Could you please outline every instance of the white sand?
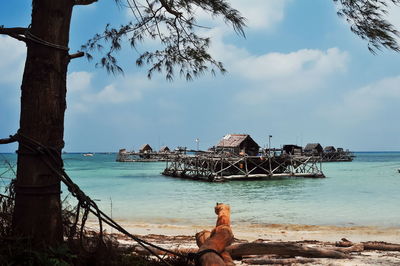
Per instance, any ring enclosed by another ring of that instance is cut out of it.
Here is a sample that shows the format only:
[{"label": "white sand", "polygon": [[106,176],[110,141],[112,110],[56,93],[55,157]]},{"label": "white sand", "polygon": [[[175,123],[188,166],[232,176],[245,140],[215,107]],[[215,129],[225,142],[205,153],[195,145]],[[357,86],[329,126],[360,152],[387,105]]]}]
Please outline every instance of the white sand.
[{"label": "white sand", "polygon": [[[400,228],[384,228],[368,226],[356,226],[350,227],[328,226],[299,225],[271,224],[263,226],[248,226],[232,225],[232,229],[236,238],[242,240],[253,241],[257,239],[261,239],[275,241],[296,241],[315,240],[323,242],[332,242],[339,241],[342,237],[354,242],[381,241],[400,244]],[[179,236],[194,236],[196,232],[206,229],[211,230],[213,226],[185,226],[171,225],[149,224],[137,224],[125,221],[117,221],[127,230],[131,233],[137,235],[146,236],[152,243],[161,244],[165,247],[173,249],[177,247],[195,247],[195,241],[190,238],[178,238],[163,243],[162,237],[153,236],[148,235]],[[316,259],[315,263],[303,264],[301,265],[329,265],[333,266],[346,265],[352,266],[359,265],[400,265],[400,252],[376,251],[365,251],[359,254],[352,254],[352,259],[341,260],[333,259]],[[117,233],[116,230],[105,227],[108,233]],[[240,261],[234,261],[238,264],[244,265]],[[125,244],[131,242],[122,240]]]}]

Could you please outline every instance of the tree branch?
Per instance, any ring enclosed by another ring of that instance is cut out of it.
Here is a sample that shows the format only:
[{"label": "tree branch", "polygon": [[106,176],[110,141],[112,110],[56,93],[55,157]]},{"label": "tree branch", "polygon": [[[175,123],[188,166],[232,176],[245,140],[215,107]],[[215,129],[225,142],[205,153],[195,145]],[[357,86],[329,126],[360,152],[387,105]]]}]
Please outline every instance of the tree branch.
[{"label": "tree branch", "polygon": [[89,5],[94,3],[98,1],[99,0],[75,0],[74,6],[75,5]]},{"label": "tree branch", "polygon": [[70,59],[73,59],[82,57],[86,54],[83,52],[76,52],[78,53],[71,54],[69,55]]},{"label": "tree branch", "polygon": [[8,138],[0,139],[0,144],[9,144],[17,141],[15,139],[10,137],[11,138]]},{"label": "tree branch", "polygon": [[177,17],[179,17],[183,14],[182,13],[172,9],[167,3],[165,0],[160,0],[161,5],[165,8],[165,10],[171,14],[172,14]]},{"label": "tree branch", "polygon": [[7,35],[11,37],[20,41],[26,41],[26,38],[22,36],[25,35],[27,28],[19,27],[9,28],[5,28],[1,26],[0,27],[0,34]]},{"label": "tree branch", "polygon": [[17,34],[18,35],[24,35],[27,29],[27,28],[20,27],[8,28],[0,27],[0,34],[11,35]]}]

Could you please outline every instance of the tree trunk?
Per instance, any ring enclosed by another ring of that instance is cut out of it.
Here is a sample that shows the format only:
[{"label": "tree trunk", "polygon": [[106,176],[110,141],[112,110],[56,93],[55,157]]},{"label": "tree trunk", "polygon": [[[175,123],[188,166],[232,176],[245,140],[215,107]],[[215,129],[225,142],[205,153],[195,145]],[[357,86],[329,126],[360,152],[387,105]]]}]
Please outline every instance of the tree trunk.
[{"label": "tree trunk", "polygon": [[[33,139],[54,150],[59,163],[56,167],[62,167],[61,152],[63,147],[64,115],[66,107],[66,82],[67,68],[69,61],[68,51],[61,47],[68,47],[70,22],[74,0],[32,0],[32,20],[28,35],[27,46],[27,55],[21,88],[22,92],[21,100],[20,131],[21,135]],[[45,156],[34,154],[20,142],[18,152],[16,191],[16,198],[13,222],[13,232],[17,235],[32,238],[34,246],[43,246],[55,245],[62,240],[62,230],[60,192],[60,181],[44,162]],[[52,44],[60,46],[53,48]]]}]

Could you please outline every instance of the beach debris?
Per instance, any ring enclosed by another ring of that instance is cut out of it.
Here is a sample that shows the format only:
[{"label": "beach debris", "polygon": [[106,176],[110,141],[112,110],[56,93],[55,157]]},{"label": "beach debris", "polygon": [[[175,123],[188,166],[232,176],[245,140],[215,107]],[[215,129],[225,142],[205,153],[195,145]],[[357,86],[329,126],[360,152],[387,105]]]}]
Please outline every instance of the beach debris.
[{"label": "beach debris", "polygon": [[233,258],[239,258],[248,255],[272,255],[289,256],[294,257],[299,256],[309,258],[327,258],[342,259],[349,258],[349,255],[344,252],[340,250],[337,250],[325,248],[320,248],[304,246],[300,244],[289,242],[267,242],[263,243],[257,242],[253,242],[251,243],[245,243],[232,245],[226,248]]},{"label": "beach debris", "polygon": [[[309,258],[322,258],[345,259],[350,258],[349,252],[360,251],[364,249],[364,245],[355,245],[343,247],[324,248],[310,247],[299,243],[287,242],[267,242],[257,241],[249,243],[244,243],[232,244],[234,239],[231,227],[230,214],[230,206],[222,203],[218,203],[215,207],[215,212],[218,216],[216,226],[212,231],[204,230],[196,234],[196,242],[199,248],[196,254],[197,263],[201,265],[234,265],[232,258],[242,260],[242,262],[250,264],[277,264],[308,263],[313,261]],[[280,258],[265,257],[265,255],[271,255],[280,256]],[[261,255],[261,257],[244,258],[247,256],[253,256],[255,255]]]},{"label": "beach debris", "polygon": [[309,263],[313,263],[317,260],[313,259],[307,258],[272,258],[268,256],[263,256],[265,257],[261,257],[244,259],[243,258],[242,262],[247,264],[254,265],[268,265],[272,264],[283,265],[304,264]]},{"label": "beach debris", "polygon": [[359,251],[367,250],[371,250],[392,251],[400,251],[400,244],[396,244],[378,241],[372,241],[362,242],[358,244],[350,241],[342,237],[341,241],[336,242],[335,246],[340,247],[356,247],[358,246],[360,248],[362,244],[363,249]]}]

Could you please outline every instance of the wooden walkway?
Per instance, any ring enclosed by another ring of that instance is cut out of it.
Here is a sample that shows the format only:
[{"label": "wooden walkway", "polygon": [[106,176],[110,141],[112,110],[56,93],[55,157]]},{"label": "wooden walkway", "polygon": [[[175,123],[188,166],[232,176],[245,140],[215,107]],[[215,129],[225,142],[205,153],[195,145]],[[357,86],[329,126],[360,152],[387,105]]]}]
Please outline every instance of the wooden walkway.
[{"label": "wooden walkway", "polygon": [[325,177],[321,170],[321,165],[320,160],[313,157],[297,156],[254,156],[232,156],[208,154],[206,155],[176,155],[168,160],[163,175],[182,178],[199,180],[212,181],[247,180],[268,179],[282,177],[324,178]]}]

